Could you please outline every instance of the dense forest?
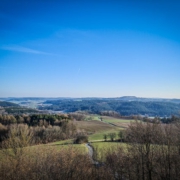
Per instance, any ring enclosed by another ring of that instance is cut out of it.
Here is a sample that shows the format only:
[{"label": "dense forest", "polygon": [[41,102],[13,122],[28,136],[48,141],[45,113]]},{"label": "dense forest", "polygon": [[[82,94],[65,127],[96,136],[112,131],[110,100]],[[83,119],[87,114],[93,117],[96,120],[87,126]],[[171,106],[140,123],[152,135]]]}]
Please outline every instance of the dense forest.
[{"label": "dense forest", "polygon": [[35,109],[23,107],[21,106],[16,106],[18,107],[11,106],[13,107],[4,107],[5,112],[9,114],[16,114],[31,113],[38,113],[39,111]]},{"label": "dense forest", "polygon": [[135,115],[140,115],[157,116],[164,117],[174,115],[179,115],[180,111],[180,103],[165,102],[153,101],[141,102],[143,101],[126,101],[107,99],[101,99],[77,100],[66,99],[64,100],[51,100],[45,101],[45,104],[51,104],[48,106],[39,106],[40,111],[41,110],[47,110],[62,111],[66,112],[85,111],[91,113],[99,114],[103,112],[104,111],[114,111],[124,116]]},{"label": "dense forest", "polygon": [[0,106],[3,107],[19,107],[19,105],[15,103],[4,101],[0,101]]},{"label": "dense forest", "polygon": [[[4,99],[7,101],[0,101],[0,106],[5,112],[9,114],[36,113],[48,113],[48,111],[61,111],[67,113],[79,111],[84,111],[90,113],[97,114],[101,114],[107,111],[113,111],[123,116],[137,115],[150,116],[169,117],[173,115],[180,116],[180,99],[169,99],[147,98],[140,98],[132,96],[124,96],[126,97],[114,98],[12,98]],[[32,102],[36,104],[35,108],[30,108],[32,107],[27,105]],[[18,104],[13,103],[9,101],[18,102]]]},{"label": "dense forest", "polygon": [[[12,130],[15,131],[20,131],[16,133],[18,134],[16,135],[23,133],[21,132],[28,133],[29,135],[33,135],[33,143],[35,144],[52,142],[76,137],[78,134],[77,130],[73,123],[72,124],[72,119],[67,115],[57,115],[39,114],[35,114],[33,115],[0,115],[0,142],[4,141],[8,136],[8,135]],[[81,133],[80,130],[79,133]]]},{"label": "dense forest", "polygon": [[4,101],[0,101],[0,114],[20,114],[20,115],[24,113],[28,114],[29,113],[37,113],[40,112],[36,109],[29,108],[21,106],[18,104],[10,102]]}]

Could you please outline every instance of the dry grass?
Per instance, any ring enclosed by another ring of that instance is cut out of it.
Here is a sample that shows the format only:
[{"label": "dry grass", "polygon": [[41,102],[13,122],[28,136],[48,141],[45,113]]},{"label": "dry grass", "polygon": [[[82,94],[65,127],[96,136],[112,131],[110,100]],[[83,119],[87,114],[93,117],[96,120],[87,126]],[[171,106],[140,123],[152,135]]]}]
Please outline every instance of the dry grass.
[{"label": "dry grass", "polygon": [[93,121],[76,121],[75,124],[76,125],[78,129],[88,131],[86,132],[96,133],[102,131],[106,131],[114,129],[116,129],[116,128],[111,126],[111,125],[104,123],[100,121],[95,121],[91,120]]},{"label": "dry grass", "polygon": [[129,123],[136,121],[132,119],[133,120],[125,119],[117,118],[106,116],[102,116],[103,121],[106,122],[110,123],[122,128],[126,128],[131,124]]},{"label": "dry grass", "polygon": [[104,133],[105,134],[114,132],[117,133],[122,129],[119,127],[113,126],[107,123],[101,121],[93,120],[91,121],[76,121],[75,124],[78,129],[83,130],[86,132],[88,132],[89,136],[89,140],[91,141],[98,140],[103,140]]},{"label": "dry grass", "polygon": [[130,122],[114,122],[113,124],[119,127],[123,128],[127,128],[130,124]]},{"label": "dry grass", "polygon": [[96,157],[95,158],[100,161],[104,161],[107,154],[111,153],[109,152],[114,152],[118,151],[118,150],[120,147],[124,149],[128,148],[127,147],[127,144],[126,143],[114,142],[94,142],[90,144],[93,146]]}]

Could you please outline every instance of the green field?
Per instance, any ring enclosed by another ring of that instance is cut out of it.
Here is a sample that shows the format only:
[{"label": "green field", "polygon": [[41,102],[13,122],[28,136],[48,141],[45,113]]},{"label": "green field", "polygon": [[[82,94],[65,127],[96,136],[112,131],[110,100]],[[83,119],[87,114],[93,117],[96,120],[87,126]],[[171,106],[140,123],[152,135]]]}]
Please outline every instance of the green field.
[{"label": "green field", "polygon": [[87,114],[85,120],[100,120],[100,117],[102,116],[94,114],[89,114],[88,116]]},{"label": "green field", "polygon": [[[92,141],[103,140],[104,133],[105,134],[115,132],[117,135],[120,130],[121,130],[128,127],[130,123],[135,121],[134,119],[130,120],[118,118],[116,118],[108,116],[102,116],[94,114],[90,115],[86,115],[86,120],[84,121],[76,121],[75,124],[78,129],[83,130],[89,134],[89,141]],[[101,120],[102,118],[102,122]]]},{"label": "green field", "polygon": [[130,119],[128,119],[116,118],[108,116],[104,116],[93,114],[91,115],[87,115],[85,120],[90,121],[90,120],[93,121],[91,120],[96,121],[101,121],[102,119],[102,122],[109,123],[112,125],[122,128],[126,128],[128,127],[130,123],[136,121],[133,119],[128,120]]},{"label": "green field", "polygon": [[[93,141],[104,140],[104,134],[115,133],[118,135],[119,131],[123,129],[116,127],[118,128],[112,128],[111,130],[105,131],[101,131],[96,133],[89,136],[89,141],[92,142]],[[118,138],[118,137],[119,136],[115,137]],[[108,137],[107,139],[109,139]]]},{"label": "green field", "polygon": [[125,143],[115,142],[94,142],[90,144],[93,146],[95,153],[95,159],[96,159],[100,161],[104,161],[105,155],[109,152],[118,150],[118,148],[123,147],[121,148],[126,148],[127,145]]},{"label": "green field", "polygon": [[95,133],[101,131],[105,131],[113,129],[113,128],[115,128],[110,125],[100,121],[96,121],[92,120],[93,121],[77,121],[74,123],[78,129],[83,130],[90,133]]},{"label": "green field", "polygon": [[[69,151],[71,150],[79,152],[82,154],[87,154],[88,152],[88,150],[85,144],[74,144],[73,145],[72,140],[68,140],[64,141],[60,141],[52,143],[46,144],[36,145],[27,147],[27,148],[25,147],[23,151],[25,153],[34,155],[32,154],[36,151],[38,151],[38,149],[45,152],[49,150],[59,150],[57,151],[62,150]],[[10,150],[9,148],[7,152],[5,151],[0,150],[0,160],[2,160],[5,154],[11,154],[11,148]],[[67,143],[68,141],[68,144],[65,145],[65,143]],[[17,151],[20,151],[20,149],[18,150],[17,148]]]},{"label": "green field", "polygon": [[102,121],[107,122],[105,123],[110,123],[116,126],[123,128],[127,128],[131,122],[132,122],[136,121],[132,119],[133,120],[125,119],[117,118],[105,116],[102,116]]},{"label": "green field", "polygon": [[88,150],[86,146],[84,145],[86,144],[71,144],[63,145],[59,145],[53,144],[55,145],[45,145],[48,146],[52,148],[52,147],[58,150],[63,150],[61,149],[65,148],[65,150],[69,151],[71,149],[75,150],[83,154],[87,154],[88,152]]},{"label": "green field", "polygon": [[75,123],[76,127],[82,131],[84,131],[88,133],[89,135],[89,141],[99,140],[103,140],[103,135],[106,134],[113,132],[117,133],[123,128],[116,127],[104,122],[95,120],[90,120],[92,121],[76,121]]},{"label": "green field", "polygon": [[102,120],[106,122],[115,123],[119,122],[120,123],[127,123],[134,122],[134,120],[132,120],[120,119],[107,117],[102,117],[103,119]]},{"label": "green field", "polygon": [[58,141],[51,143],[48,144],[50,145],[65,145],[72,144],[73,143],[73,139],[67,139],[69,140],[64,140]]}]

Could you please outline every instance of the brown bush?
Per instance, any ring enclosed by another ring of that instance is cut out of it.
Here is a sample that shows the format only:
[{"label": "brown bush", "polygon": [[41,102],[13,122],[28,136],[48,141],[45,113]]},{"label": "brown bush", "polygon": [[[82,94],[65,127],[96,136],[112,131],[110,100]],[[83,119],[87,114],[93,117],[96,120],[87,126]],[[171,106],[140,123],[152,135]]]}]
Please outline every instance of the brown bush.
[{"label": "brown bush", "polygon": [[74,143],[77,144],[87,143],[88,141],[88,136],[86,135],[78,135],[75,140]]}]

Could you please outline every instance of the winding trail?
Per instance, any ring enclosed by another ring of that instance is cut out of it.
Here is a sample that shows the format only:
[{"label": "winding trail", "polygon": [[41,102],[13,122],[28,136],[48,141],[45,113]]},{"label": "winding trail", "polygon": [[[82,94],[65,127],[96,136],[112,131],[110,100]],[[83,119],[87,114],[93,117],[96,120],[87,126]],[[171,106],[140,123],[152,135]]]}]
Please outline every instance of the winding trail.
[{"label": "winding trail", "polygon": [[92,164],[97,165],[101,164],[93,158],[94,151],[92,145],[91,147],[90,143],[86,143],[86,145],[88,149],[88,153],[90,158],[92,162]]}]

